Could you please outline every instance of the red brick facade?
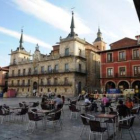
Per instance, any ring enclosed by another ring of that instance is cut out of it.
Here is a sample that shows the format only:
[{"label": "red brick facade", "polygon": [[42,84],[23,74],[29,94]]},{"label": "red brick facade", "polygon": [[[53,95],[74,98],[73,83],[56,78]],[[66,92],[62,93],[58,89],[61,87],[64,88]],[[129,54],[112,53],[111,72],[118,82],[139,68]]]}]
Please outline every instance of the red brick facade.
[{"label": "red brick facade", "polygon": [[[108,90],[110,88],[120,88],[122,89],[135,88],[137,84],[140,90],[140,45],[131,46],[127,47],[121,47],[125,44],[132,41],[133,42],[132,40],[128,41],[127,38],[122,40],[112,44],[114,45],[112,46],[117,47],[113,49],[100,52],[101,56],[101,78],[100,80],[102,89],[104,90]],[[124,42],[126,39],[127,43]]]},{"label": "red brick facade", "polygon": [[137,40],[132,39],[128,38],[124,38],[120,40],[111,44],[110,45],[111,49],[121,48],[124,47],[128,47],[137,45]]}]

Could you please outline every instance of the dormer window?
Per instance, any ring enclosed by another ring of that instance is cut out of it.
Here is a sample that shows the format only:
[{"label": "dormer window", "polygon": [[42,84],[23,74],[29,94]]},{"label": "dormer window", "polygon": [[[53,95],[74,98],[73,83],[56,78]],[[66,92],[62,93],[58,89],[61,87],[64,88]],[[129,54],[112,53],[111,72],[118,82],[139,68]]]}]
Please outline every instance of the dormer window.
[{"label": "dormer window", "polygon": [[65,56],[69,56],[69,48],[66,48],[65,51]]}]

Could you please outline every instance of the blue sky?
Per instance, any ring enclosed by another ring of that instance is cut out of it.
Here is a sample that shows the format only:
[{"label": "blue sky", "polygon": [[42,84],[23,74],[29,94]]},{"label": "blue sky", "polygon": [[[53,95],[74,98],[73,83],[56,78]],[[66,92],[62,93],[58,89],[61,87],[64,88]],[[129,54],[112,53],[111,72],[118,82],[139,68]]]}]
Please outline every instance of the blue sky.
[{"label": "blue sky", "polygon": [[135,36],[140,34],[140,24],[138,20],[137,14],[132,0],[0,0],[1,4],[0,5],[0,66],[4,66],[9,65],[10,55],[11,49],[14,50],[19,46],[19,41],[21,28],[23,27],[24,33],[24,42],[23,47],[28,51],[34,52],[36,44],[38,43],[40,47],[40,51],[45,54],[49,54],[51,50],[51,46],[56,44],[59,40],[60,35],[63,38],[67,36],[70,30],[71,12],[71,8],[75,7],[74,11],[76,32],[81,38],[85,38],[88,42],[92,43],[95,40],[98,28],[99,25],[102,33],[104,41],[107,43],[107,49],[109,49],[109,44],[122,38],[127,37],[134,38]]}]

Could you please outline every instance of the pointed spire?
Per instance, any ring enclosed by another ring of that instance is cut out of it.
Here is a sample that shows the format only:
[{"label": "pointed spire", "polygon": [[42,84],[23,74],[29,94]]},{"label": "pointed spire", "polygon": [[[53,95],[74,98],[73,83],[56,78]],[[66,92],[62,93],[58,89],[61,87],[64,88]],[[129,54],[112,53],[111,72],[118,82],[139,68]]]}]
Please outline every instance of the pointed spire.
[{"label": "pointed spire", "polygon": [[75,34],[74,30],[75,26],[74,21],[74,12],[72,10],[72,14],[71,27],[70,25],[71,31],[69,35],[67,36],[70,37],[78,36],[79,35]]},{"label": "pointed spire", "polygon": [[102,41],[103,40],[101,30],[100,32],[100,27],[98,27],[97,37],[94,42]]},{"label": "pointed spire", "polygon": [[71,27],[70,25],[71,31],[71,36],[74,36],[75,33],[74,32],[75,25],[74,24],[74,12],[72,10],[72,14]]},{"label": "pointed spire", "polygon": [[97,37],[102,37],[102,34],[100,30],[100,27],[98,27]]},{"label": "pointed spire", "polygon": [[23,29],[21,29],[21,33],[20,42],[19,40],[20,45],[19,48],[22,49],[23,49],[22,42],[23,44]]}]

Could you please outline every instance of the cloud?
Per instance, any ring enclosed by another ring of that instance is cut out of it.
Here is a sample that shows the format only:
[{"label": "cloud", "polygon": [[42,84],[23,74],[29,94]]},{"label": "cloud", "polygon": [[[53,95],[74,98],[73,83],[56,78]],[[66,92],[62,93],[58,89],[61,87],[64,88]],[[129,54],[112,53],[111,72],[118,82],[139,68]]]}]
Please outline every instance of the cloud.
[{"label": "cloud", "polygon": [[107,36],[108,36],[113,39],[118,39],[120,37],[118,35],[113,32],[108,30],[106,31],[105,29],[101,29],[103,33]]},{"label": "cloud", "polygon": [[124,0],[126,1],[130,4],[133,9],[134,7],[134,5],[133,0]]},{"label": "cloud", "polygon": [[[39,46],[41,46],[47,48],[49,48],[50,50],[51,47],[52,46],[34,37],[24,34],[23,38],[24,40],[25,41],[33,44],[37,44],[38,42]],[[14,37],[19,39],[21,34],[21,33],[11,30],[7,29],[3,27],[0,27],[0,32],[7,35]]]},{"label": "cloud", "polygon": [[1,54],[0,58],[1,62],[0,60],[1,64],[0,67],[3,67],[9,64],[9,59],[10,61],[9,57],[5,56],[2,56]]},{"label": "cloud", "polygon": [[[70,30],[70,26],[71,14],[67,11],[46,1],[47,0],[11,0],[13,1],[13,5],[14,3],[18,9],[39,19],[55,27],[56,28],[60,29],[64,31],[69,32]],[[83,20],[76,14],[75,17],[76,32],[80,33],[81,34],[88,34],[90,33],[90,29],[85,25]]]}]

